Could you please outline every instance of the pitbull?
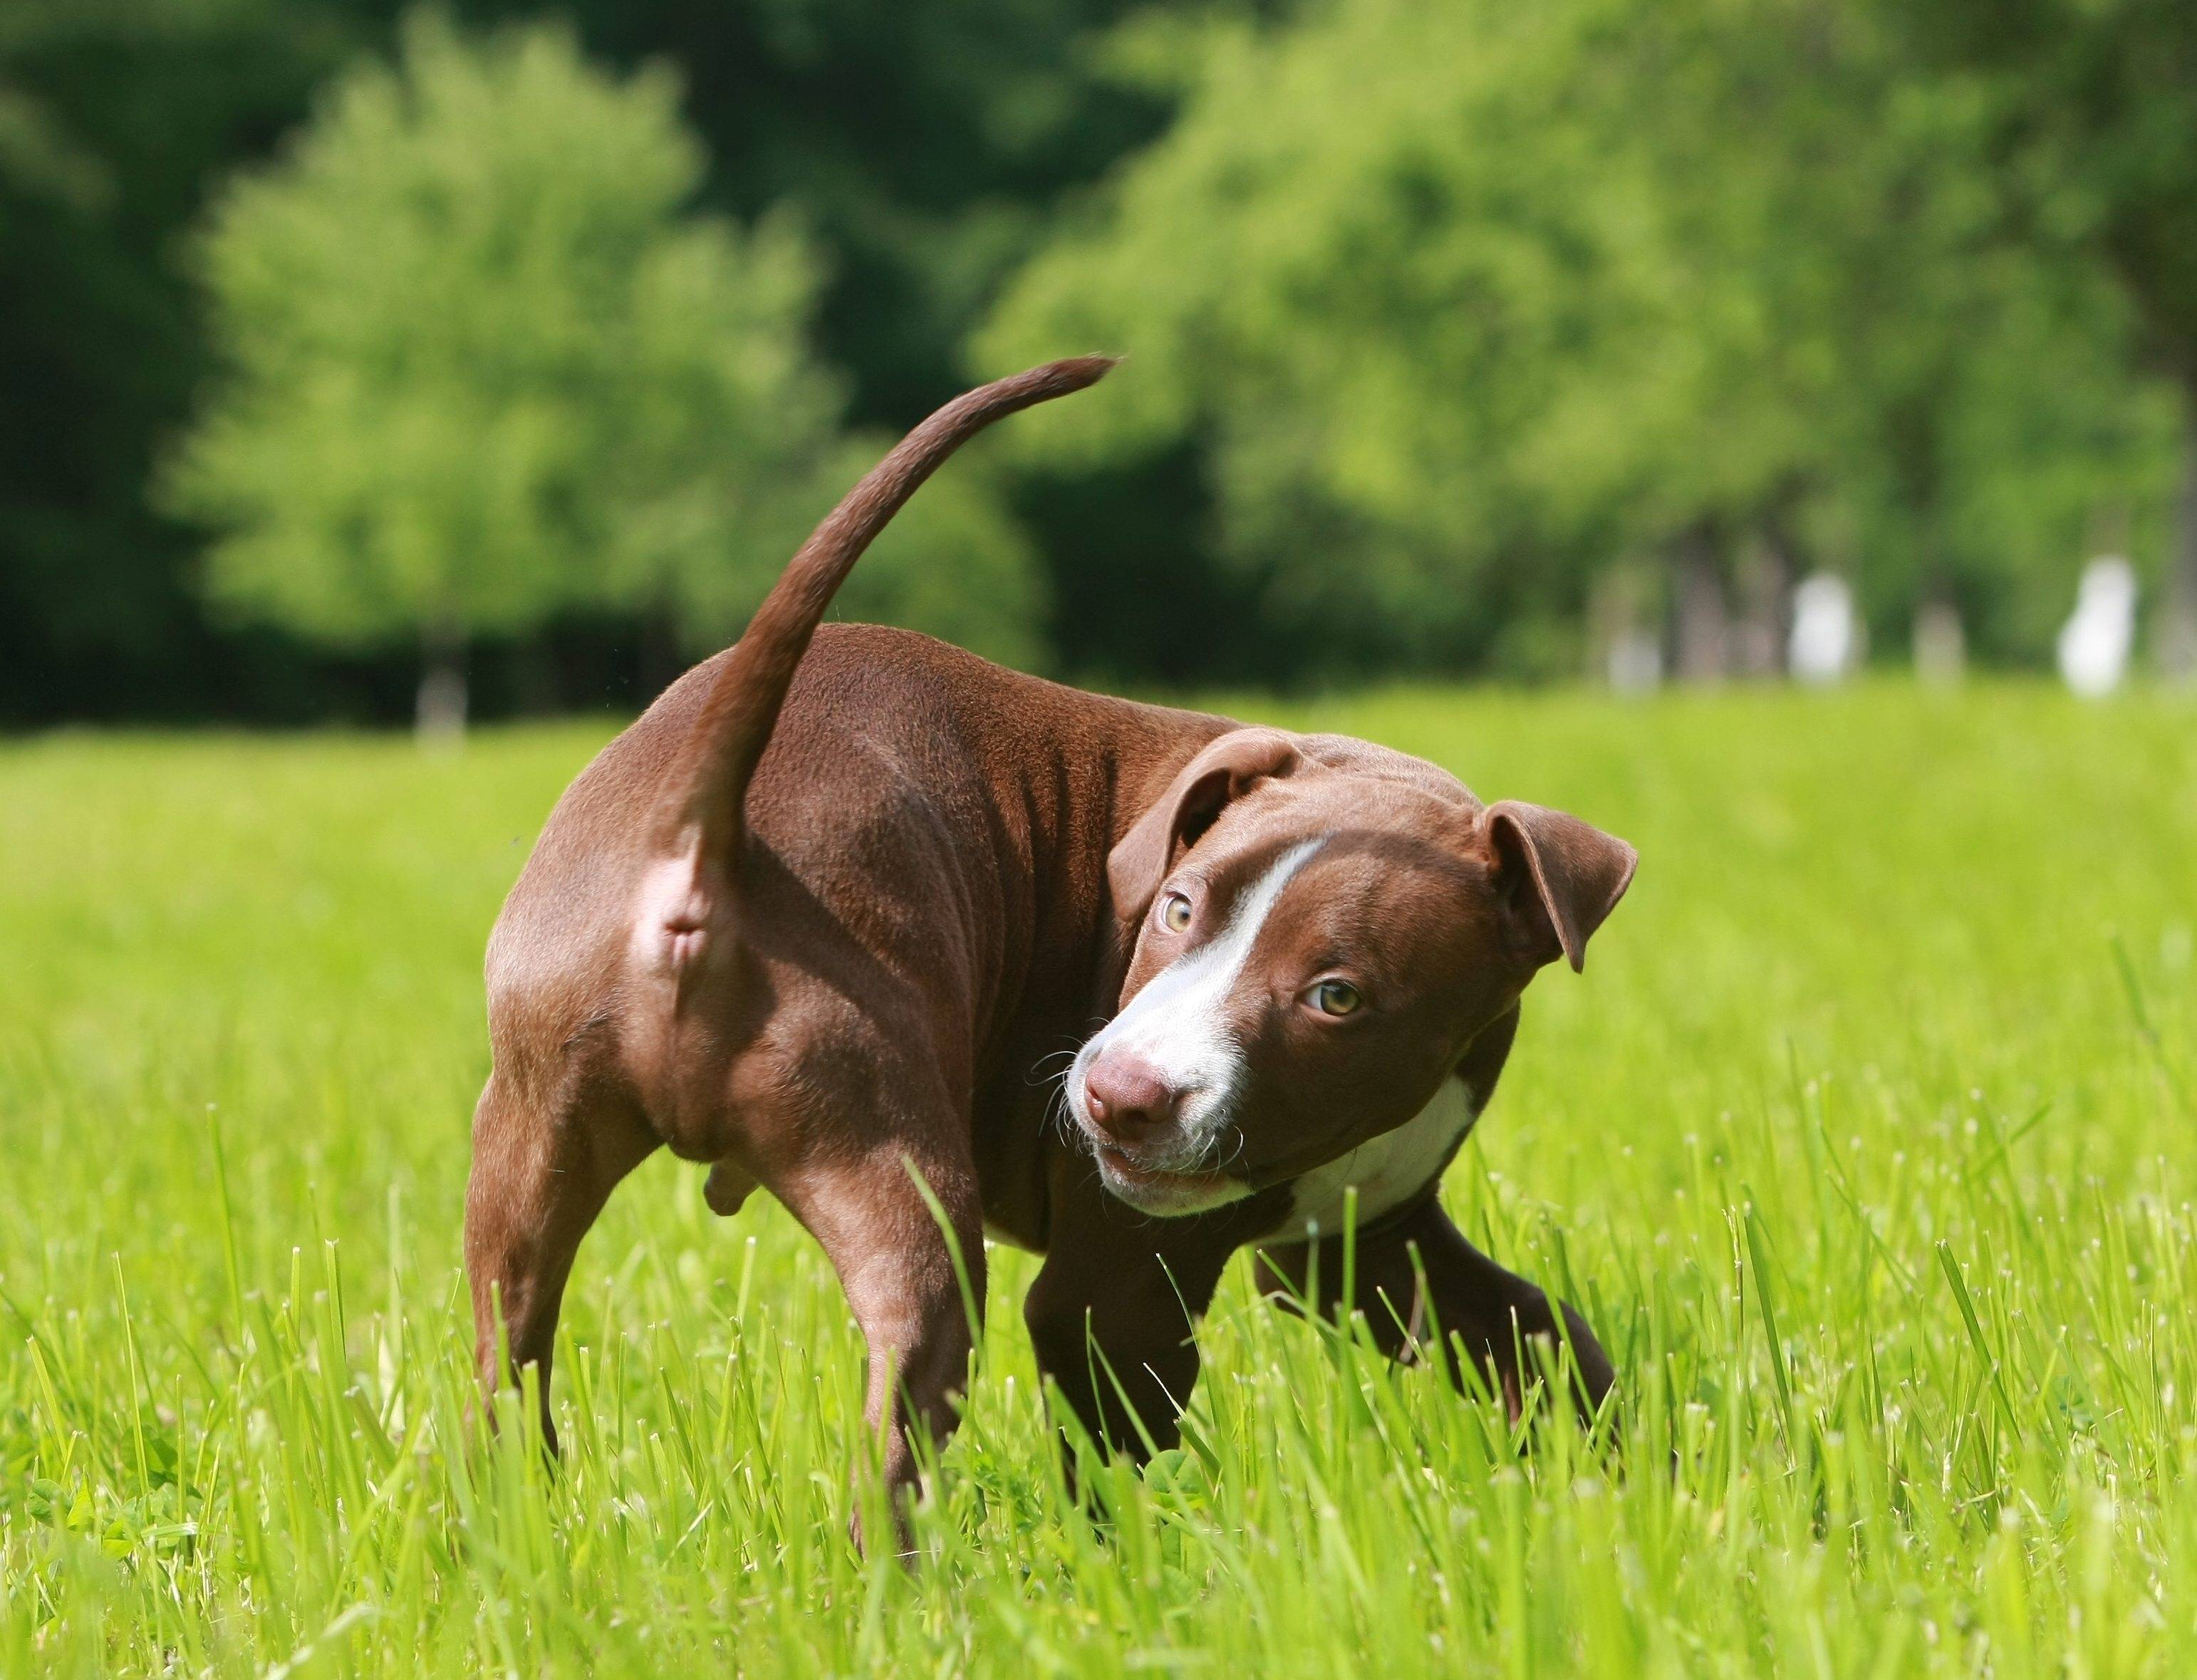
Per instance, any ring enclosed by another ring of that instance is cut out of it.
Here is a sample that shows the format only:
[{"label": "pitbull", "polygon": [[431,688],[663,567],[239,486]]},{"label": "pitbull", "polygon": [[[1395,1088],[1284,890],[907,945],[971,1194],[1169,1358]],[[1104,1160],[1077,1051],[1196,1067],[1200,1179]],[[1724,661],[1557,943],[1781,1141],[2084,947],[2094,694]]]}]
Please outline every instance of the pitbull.
[{"label": "pitbull", "polygon": [[[1000,417],[1096,382],[1109,359],[1062,361],[971,391],[930,417],[860,483],[797,553],[735,646],[690,670],[585,769],[560,799],[493,930],[485,966],[494,1066],[475,1115],[464,1238],[484,1383],[536,1367],[546,1442],[553,1335],[574,1253],[617,1183],[659,1146],[710,1167],[708,1204],[726,1214],[762,1186],[815,1237],[835,1269],[868,1347],[867,1412],[896,1513],[916,1474],[918,1431],[940,1444],[954,1427],[973,1339],[955,1260],[983,1301],[986,1234],[1046,1255],[1024,1308],[1040,1367],[1096,1441],[1133,1457],[1172,1445],[1199,1365],[1193,1330],[1233,1252],[1253,1245],[1278,1295],[1305,1311],[1362,1315],[1371,1337],[1399,1359],[1434,1353],[1461,1384],[1492,1383],[1516,1412],[1541,1346],[1568,1345],[1578,1405],[1599,1406],[1612,1370],[1584,1321],[1469,1244],[1436,1200],[1441,1175],[1497,1086],[1530,978],[1559,957],[1574,966],[1634,873],[1633,849],[1572,816],[1511,800],[1485,806],[1447,772],[1381,746],[1094,695],[1005,669],[918,634],[820,621],[866,545],[957,445]],[[1345,1301],[1344,1224],[1356,1221]]]}]

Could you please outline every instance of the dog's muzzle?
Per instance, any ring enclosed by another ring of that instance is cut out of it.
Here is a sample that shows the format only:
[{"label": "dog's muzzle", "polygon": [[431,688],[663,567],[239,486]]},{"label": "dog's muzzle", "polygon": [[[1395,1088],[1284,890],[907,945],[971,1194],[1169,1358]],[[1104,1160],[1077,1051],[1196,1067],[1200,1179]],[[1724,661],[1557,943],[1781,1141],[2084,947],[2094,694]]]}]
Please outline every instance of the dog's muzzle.
[{"label": "dog's muzzle", "polygon": [[1242,1198],[1250,1188],[1207,1165],[1208,1142],[1184,1122],[1200,1092],[1177,1086],[1150,1063],[1122,1049],[1106,1049],[1090,1055],[1088,1046],[1068,1075],[1067,1094],[1071,1117],[1091,1150],[1109,1193],[1141,1211],[1165,1217],[1195,1213]]}]

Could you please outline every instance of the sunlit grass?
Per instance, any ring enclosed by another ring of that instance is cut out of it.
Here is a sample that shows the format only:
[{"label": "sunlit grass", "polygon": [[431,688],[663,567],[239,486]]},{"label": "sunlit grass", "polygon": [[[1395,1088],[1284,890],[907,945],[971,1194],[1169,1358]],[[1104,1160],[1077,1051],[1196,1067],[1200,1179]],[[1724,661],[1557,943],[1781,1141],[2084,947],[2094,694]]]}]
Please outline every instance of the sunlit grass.
[{"label": "sunlit grass", "polygon": [[1259,1304],[1238,1266],[1211,1320],[1191,1450],[1105,1484],[1113,1521],[1096,1527],[1064,1492],[1018,1318],[1030,1260],[995,1253],[988,1340],[971,1413],[921,1522],[925,1567],[859,1561],[843,1540],[861,1438],[859,1343],[826,1265],[797,1228],[760,1199],[729,1224],[706,1213],[697,1171],[659,1159],[624,1187],[580,1259],[558,1380],[567,1455],[553,1479],[524,1450],[467,1451],[467,1326],[456,1261],[468,1112],[485,1067],[478,955],[494,909],[555,794],[605,733],[581,727],[490,733],[446,761],[391,740],[52,738],[0,753],[0,1673],[1104,1673],[1134,1668],[1232,1673],[2186,1674],[2197,1671],[2197,710],[2154,697],[2093,709],[2022,686],[1937,697],[1887,686],[1827,697],[1738,692],[1635,705],[1581,697],[1397,692],[1262,715],[1371,735],[1450,764],[1482,791],[1568,806],[1637,842],[1643,869],[1580,978],[1544,976],[1501,1096],[1448,1186],[1451,1205],[1486,1247],[1579,1302],[1618,1364],[1626,1440],[1621,1468],[1585,1452],[1562,1424],[1522,1457],[1498,1416]]}]

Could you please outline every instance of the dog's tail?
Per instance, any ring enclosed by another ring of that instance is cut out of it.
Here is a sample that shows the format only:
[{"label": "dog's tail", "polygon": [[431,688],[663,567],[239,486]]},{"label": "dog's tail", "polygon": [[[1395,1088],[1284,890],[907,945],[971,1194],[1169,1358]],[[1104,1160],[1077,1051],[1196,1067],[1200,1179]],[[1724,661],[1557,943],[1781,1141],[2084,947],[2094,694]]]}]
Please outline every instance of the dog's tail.
[{"label": "dog's tail", "polygon": [[747,786],[770,739],[798,664],[833,597],[867,547],[925,480],[966,439],[999,419],[1029,406],[1089,386],[1115,365],[1112,357],[1092,356],[1055,362],[965,392],[924,420],[854,488],[805,542],[757,610],[712,684],[690,738],[687,793],[674,814],[674,830],[686,845],[697,843],[697,865],[724,862],[738,839]]}]

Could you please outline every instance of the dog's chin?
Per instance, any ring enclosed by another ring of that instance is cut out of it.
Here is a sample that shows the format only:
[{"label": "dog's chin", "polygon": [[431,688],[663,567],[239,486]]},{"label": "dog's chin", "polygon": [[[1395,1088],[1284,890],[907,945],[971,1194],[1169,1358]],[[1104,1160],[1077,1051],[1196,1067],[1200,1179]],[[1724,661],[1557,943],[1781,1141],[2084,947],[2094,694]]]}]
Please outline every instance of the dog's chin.
[{"label": "dog's chin", "polygon": [[1201,1213],[1240,1200],[1252,1193],[1249,1185],[1217,1173],[1176,1173],[1143,1168],[1111,1145],[1094,1143],[1093,1152],[1104,1185],[1110,1195],[1140,1212],[1157,1217],[1181,1217]]}]

